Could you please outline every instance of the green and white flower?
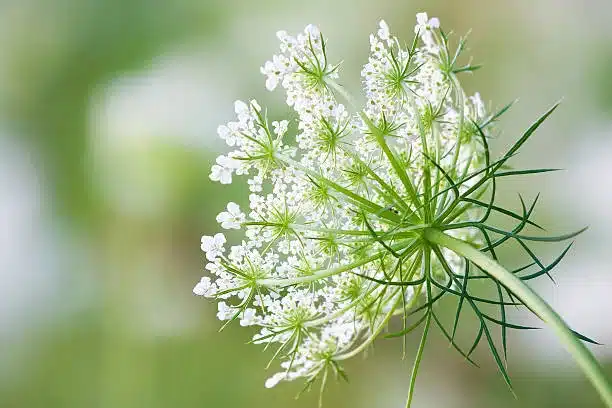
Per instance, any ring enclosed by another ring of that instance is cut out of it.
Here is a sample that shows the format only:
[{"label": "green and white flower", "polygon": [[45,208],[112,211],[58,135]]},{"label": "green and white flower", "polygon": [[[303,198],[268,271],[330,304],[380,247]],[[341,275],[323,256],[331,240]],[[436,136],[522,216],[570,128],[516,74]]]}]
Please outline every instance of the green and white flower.
[{"label": "green and white flower", "polygon": [[[218,134],[233,150],[217,159],[209,178],[227,185],[237,176],[244,176],[251,192],[246,215],[233,201],[216,218],[224,229],[244,229],[244,241],[226,250],[223,234],[201,238],[209,272],[196,286],[193,293],[218,300],[218,319],[259,328],[252,342],[274,349],[273,360],[280,359],[280,369],[265,382],[271,388],[280,382],[302,379],[309,385],[319,378],[324,386],[330,372],[345,377],[341,363],[367,349],[395,317],[403,321],[404,329],[392,336],[402,336],[422,326],[422,341],[417,353],[407,402],[410,406],[416,374],[431,324],[438,326],[454,347],[471,362],[471,353],[482,340],[486,342],[507,384],[511,384],[490,327],[499,325],[504,355],[507,329],[524,328],[506,321],[505,307],[523,304],[558,330],[570,349],[585,360],[587,353],[580,341],[588,339],[571,331],[555,313],[522,282],[548,273],[569,250],[547,265],[527,245],[533,241],[559,241],[572,238],[577,233],[547,238],[523,234],[525,227],[539,227],[530,220],[534,205],[528,206],[521,200],[522,211],[518,213],[498,206],[495,200],[496,181],[503,177],[544,172],[551,169],[511,170],[506,164],[554,108],[545,114],[497,161],[489,156],[488,143],[494,123],[510,106],[489,113],[477,92],[469,97],[461,87],[458,75],[476,70],[477,66],[457,64],[466,42],[462,38],[453,52],[438,20],[419,13],[413,42],[405,44],[391,34],[384,20],[370,37],[370,55],[362,70],[366,104],[361,108],[338,82],[340,65],[329,57],[325,39],[317,27],[309,26],[295,37],[279,31],[280,52],[261,68],[268,91],[281,87],[286,95],[286,103],[295,110],[296,120],[269,121],[268,112],[255,101],[235,103],[236,120],[218,128]],[[510,272],[497,263],[496,248],[510,240],[518,243],[530,259],[524,266]],[[481,323],[472,346],[463,350],[454,339],[462,310],[471,311]],[[456,317],[452,328],[445,328],[436,314],[435,303],[446,295],[458,298]],[[492,298],[477,297],[469,291],[473,281],[489,281],[497,295]],[[518,223],[510,232],[489,224],[491,213],[507,217]],[[594,382],[601,377],[595,360],[583,366]],[[480,306],[495,305],[498,316]],[[606,383],[598,388],[605,398]]]}]

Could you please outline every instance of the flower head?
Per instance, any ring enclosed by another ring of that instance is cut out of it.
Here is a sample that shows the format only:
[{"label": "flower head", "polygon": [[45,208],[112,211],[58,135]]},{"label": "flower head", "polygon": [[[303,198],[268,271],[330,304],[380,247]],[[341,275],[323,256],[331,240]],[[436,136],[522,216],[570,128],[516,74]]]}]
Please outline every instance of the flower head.
[{"label": "flower head", "polygon": [[[465,300],[479,317],[482,326],[476,345],[483,336],[490,338],[488,324],[498,322],[506,335],[504,307],[516,300],[496,281],[499,299],[476,298],[466,292],[472,279],[489,277],[486,273],[477,273],[474,260],[454,248],[440,244],[440,236],[467,242],[495,255],[494,248],[511,239],[523,243],[531,238],[517,234],[528,225],[532,207],[523,206],[522,215],[495,205],[495,179],[514,174],[503,166],[536,128],[531,129],[505,156],[495,162],[489,156],[487,139],[496,120],[506,109],[490,114],[478,93],[468,97],[460,85],[458,75],[478,67],[456,65],[465,40],[456,52],[450,51],[448,39],[439,29],[439,20],[419,13],[413,42],[407,47],[390,33],[388,25],[382,20],[376,33],[370,36],[370,55],[361,72],[367,104],[360,108],[338,83],[339,65],[329,59],[326,41],[317,27],[311,25],[295,37],[279,30],[280,52],[262,66],[268,91],[283,87],[287,104],[297,113],[295,144],[288,140],[288,120],[269,121],[268,112],[255,101],[235,103],[236,120],[218,128],[219,136],[234,150],[218,158],[209,178],[227,185],[235,175],[245,176],[251,193],[248,215],[232,202],[216,217],[222,228],[245,230],[245,240],[225,251],[223,234],[201,237],[210,273],[195,286],[195,294],[218,298],[218,319],[260,328],[252,342],[275,347],[274,359],[280,359],[281,371],[271,376],[265,387],[301,378],[310,384],[321,377],[324,386],[329,371],[344,377],[341,364],[369,347],[395,315],[403,318],[406,328],[399,336],[425,324],[424,339],[432,321],[440,327],[454,346],[469,359],[453,340],[461,308]],[[444,295],[455,295],[461,299],[452,335],[440,324],[432,306]],[[490,213],[499,213],[520,222],[511,233],[488,225]],[[503,317],[497,319],[479,312],[478,302],[500,305]],[[540,269],[528,278],[547,273],[549,269],[528,249],[534,265]],[[423,313],[416,323],[408,323],[411,315]]]}]

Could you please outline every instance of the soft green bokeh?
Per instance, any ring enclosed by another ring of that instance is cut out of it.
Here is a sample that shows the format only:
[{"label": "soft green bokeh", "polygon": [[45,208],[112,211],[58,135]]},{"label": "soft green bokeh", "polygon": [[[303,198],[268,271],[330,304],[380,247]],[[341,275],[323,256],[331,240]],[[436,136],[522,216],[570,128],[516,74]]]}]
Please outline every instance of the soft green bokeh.
[{"label": "soft green bokeh", "polygon": [[[208,180],[209,167],[222,147],[216,139],[216,126],[232,118],[232,100],[255,98],[269,105],[272,117],[285,114],[281,95],[266,93],[258,67],[277,49],[274,33],[279,29],[298,30],[309,23],[317,23],[328,37],[331,58],[343,61],[343,79],[354,91],[359,85],[360,64],[367,58],[368,36],[382,17],[408,42],[417,10],[440,17],[444,27],[461,34],[472,28],[469,53],[486,67],[464,81],[469,92],[478,91],[497,108],[518,97],[520,101],[502,122],[503,132],[492,147],[498,152],[553,103],[563,97],[563,105],[515,161],[525,167],[566,167],[567,172],[506,184],[501,194],[518,207],[517,190],[532,198],[540,190],[544,197],[537,218],[556,232],[592,224],[560,269],[557,287],[545,281],[536,284],[575,328],[605,343],[612,343],[610,251],[611,232],[612,116],[612,4],[608,1],[385,1],[176,0],[171,2],[136,0],[0,0],[0,219],[4,226],[0,242],[0,408],[160,407],[314,407],[317,403],[317,389],[295,401],[299,383],[265,390],[267,354],[259,346],[245,345],[253,333],[237,326],[219,334],[214,305],[192,295],[191,290],[203,272],[204,260],[199,247],[200,236],[216,231],[215,216],[230,201],[245,203],[249,194],[243,185],[222,186]],[[484,349],[479,354],[480,370],[469,366],[439,337],[426,348],[422,374],[418,381],[415,407],[598,407],[598,397],[549,333],[511,332],[509,365],[519,399],[514,401]],[[402,407],[417,337],[408,339],[407,361],[401,361],[401,342],[380,340],[365,360],[358,357],[347,366],[350,383],[332,383],[324,398],[326,407]],[[612,374],[612,347],[606,344],[595,349]],[[468,341],[475,326],[467,319],[463,340]]]}]

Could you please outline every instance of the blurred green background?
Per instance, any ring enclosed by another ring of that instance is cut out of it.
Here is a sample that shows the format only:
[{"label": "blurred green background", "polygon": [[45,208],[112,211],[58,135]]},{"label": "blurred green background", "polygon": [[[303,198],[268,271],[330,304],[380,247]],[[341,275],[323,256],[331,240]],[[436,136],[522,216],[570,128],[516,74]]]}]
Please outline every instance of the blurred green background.
[{"label": "blurred green background", "polygon": [[[190,293],[203,271],[204,261],[199,245],[200,236],[217,230],[214,219],[228,201],[245,202],[249,194],[241,185],[223,186],[208,181],[209,167],[223,147],[216,138],[216,126],[232,118],[234,99],[256,98],[281,115],[283,96],[266,93],[258,67],[277,50],[275,32],[281,28],[294,32],[313,22],[328,36],[331,59],[343,60],[343,82],[357,90],[361,65],[367,58],[369,34],[383,17],[400,36],[411,39],[415,13],[424,10],[460,35],[472,29],[469,54],[485,68],[463,79],[468,92],[479,91],[495,108],[517,98],[521,99],[502,121],[503,132],[492,146],[497,153],[553,103],[563,97],[564,103],[513,163],[529,167],[564,167],[566,172],[505,184],[503,199],[518,208],[517,189],[529,197],[544,193],[537,217],[554,232],[592,225],[558,269],[556,286],[544,280],[534,284],[575,328],[605,344],[593,349],[612,376],[612,250],[612,2],[605,0],[480,1],[246,0],[0,0],[0,299],[0,408],[161,407],[316,407],[316,391],[293,400],[301,384],[286,384],[269,391],[263,388],[268,355],[257,346],[245,345],[253,333],[237,327],[217,334],[216,306]],[[468,366],[439,335],[427,346],[414,407],[599,407],[597,395],[548,331],[510,333],[509,367],[519,399],[515,400],[505,387],[485,349],[479,350],[480,369]],[[400,343],[381,339],[367,359],[357,358],[348,364],[349,383],[332,383],[324,399],[327,407],[403,407],[412,356],[402,362]],[[523,314],[511,313],[517,323],[531,320]]]}]

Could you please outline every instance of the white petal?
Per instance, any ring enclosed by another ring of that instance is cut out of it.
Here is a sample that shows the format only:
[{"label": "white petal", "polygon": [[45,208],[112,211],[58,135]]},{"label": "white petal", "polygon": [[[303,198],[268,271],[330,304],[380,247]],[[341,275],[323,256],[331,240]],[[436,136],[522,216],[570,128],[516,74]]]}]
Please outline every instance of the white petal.
[{"label": "white petal", "polygon": [[248,110],[249,110],[248,106],[245,102],[238,100],[237,100],[234,102],[235,112],[238,116],[239,115],[247,113],[248,115]]},{"label": "white petal", "polygon": [[217,132],[221,139],[225,140],[228,136],[230,133],[230,129],[225,125],[221,125],[217,127]]},{"label": "white petal", "polygon": [[231,219],[233,217],[227,212],[222,212],[217,215],[216,220],[219,223],[223,223]]},{"label": "white petal", "polygon": [[214,237],[214,241],[215,245],[221,246],[226,243],[226,239],[223,233],[216,233]]},{"label": "white petal", "polygon": [[379,23],[380,30],[379,28],[378,33],[378,34],[380,38],[386,40],[388,39],[390,34],[388,25],[386,23],[383,19]]},{"label": "white petal", "polygon": [[210,250],[213,246],[214,238],[211,236],[202,236],[201,241],[201,248],[205,251],[206,251]]},{"label": "white petal", "polygon": [[423,13],[417,13],[416,17],[417,21],[417,25],[418,24],[423,26],[427,24],[428,20],[428,16],[426,12],[421,12]]},{"label": "white petal", "polygon": [[265,385],[266,388],[272,388],[276,386],[280,381],[286,378],[286,373],[282,372],[275,374],[271,377],[266,380]]},{"label": "white petal", "polygon": [[229,213],[230,214],[235,215],[239,215],[240,213],[240,209],[239,205],[233,202],[229,202],[227,205],[227,210]]},{"label": "white petal", "polygon": [[222,171],[220,175],[219,180],[221,184],[231,184],[232,180],[232,176],[230,171],[224,169],[224,171]]},{"label": "white petal", "polygon": [[278,84],[278,80],[276,76],[271,76],[273,75],[269,76],[268,76],[265,83],[266,88],[268,91],[272,91],[276,88]]}]

